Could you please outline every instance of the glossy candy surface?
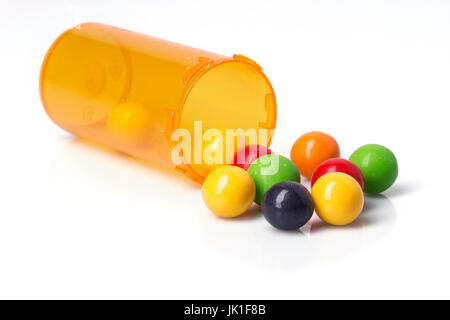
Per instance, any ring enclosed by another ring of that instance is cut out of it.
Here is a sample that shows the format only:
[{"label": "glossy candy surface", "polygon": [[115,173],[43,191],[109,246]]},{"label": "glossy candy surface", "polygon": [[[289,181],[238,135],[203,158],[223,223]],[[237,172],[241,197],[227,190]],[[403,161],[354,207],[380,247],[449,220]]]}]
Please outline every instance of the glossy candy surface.
[{"label": "glossy candy surface", "polygon": [[353,177],[360,185],[363,190],[364,188],[364,180],[361,172],[359,168],[354,164],[348,160],[340,158],[334,158],[325,161],[318,166],[314,172],[311,181],[311,188],[317,180],[323,175],[327,173],[334,172],[340,172],[345,173]]},{"label": "glossy candy surface", "polygon": [[309,132],[299,137],[292,147],[290,156],[292,161],[296,164],[302,175],[307,178],[311,178],[314,171],[322,162],[331,158],[338,158],[340,155],[340,149],[335,139],[331,136],[323,132],[313,131],[314,132]]},{"label": "glossy candy surface", "polygon": [[332,172],[322,176],[317,180],[312,189],[312,195],[317,215],[326,223],[334,225],[345,225],[349,224],[358,218],[363,208],[364,202],[364,198],[362,190],[359,184],[354,178],[347,174],[339,172]]},{"label": "glossy candy surface", "polygon": [[267,221],[276,228],[283,230],[292,230],[300,228],[309,221],[312,216],[314,210],[314,206],[312,198],[308,190],[298,182],[287,181],[274,184],[265,194],[262,200],[262,210]]},{"label": "glossy candy surface", "polygon": [[244,168],[242,169],[247,170],[254,161],[260,157],[265,155],[272,154],[272,151],[268,148],[264,146],[260,145],[249,145],[235,153],[235,155],[232,164],[239,167]]},{"label": "glossy candy surface", "polygon": [[205,180],[202,187],[202,196],[206,205],[212,212],[221,217],[230,218],[238,216],[245,212],[250,207],[253,202],[255,194],[255,186],[253,180],[247,172],[241,168],[235,166],[227,165],[219,167],[210,173]]},{"label": "glossy candy surface", "polygon": [[358,166],[362,173],[365,183],[364,191],[368,193],[374,194],[382,192],[388,189],[395,181],[398,175],[398,164],[395,155],[387,148],[383,146],[375,144],[367,144],[359,148],[350,156],[349,160],[357,166]]},{"label": "glossy candy surface", "polygon": [[260,157],[251,164],[247,171],[254,180],[256,189],[255,201],[257,204],[261,204],[261,200],[268,189],[277,183],[285,181],[291,181],[300,182],[300,174],[294,163],[288,159],[279,155],[271,154]]}]

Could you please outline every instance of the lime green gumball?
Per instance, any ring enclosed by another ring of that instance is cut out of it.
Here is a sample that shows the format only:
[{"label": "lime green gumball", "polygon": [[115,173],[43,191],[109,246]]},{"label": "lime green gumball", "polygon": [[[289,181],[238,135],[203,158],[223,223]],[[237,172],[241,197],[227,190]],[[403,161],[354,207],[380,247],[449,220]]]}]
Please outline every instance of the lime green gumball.
[{"label": "lime green gumball", "polygon": [[255,202],[260,205],[265,192],[271,187],[279,182],[290,181],[300,182],[300,174],[298,169],[292,161],[285,157],[274,154],[270,154],[261,157],[254,161],[250,166],[247,171],[253,179],[255,183],[256,191]]},{"label": "lime green gumball", "polygon": [[349,160],[359,167],[362,173],[364,180],[364,192],[372,194],[380,193],[388,189],[395,181],[398,175],[398,164],[395,155],[387,148],[383,146],[375,144],[367,144],[359,148],[350,156]]}]

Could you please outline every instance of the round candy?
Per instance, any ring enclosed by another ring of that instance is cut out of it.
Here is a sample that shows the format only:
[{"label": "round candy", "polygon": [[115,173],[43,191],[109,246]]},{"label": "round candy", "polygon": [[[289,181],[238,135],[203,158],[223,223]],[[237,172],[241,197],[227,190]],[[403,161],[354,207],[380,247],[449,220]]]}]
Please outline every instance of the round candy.
[{"label": "round candy", "polygon": [[268,189],[277,183],[285,181],[291,181],[300,182],[300,174],[296,166],[288,159],[279,155],[271,154],[260,157],[251,164],[247,171],[254,180],[256,189],[255,202],[260,205],[262,198]]},{"label": "round candy", "polygon": [[340,157],[340,149],[335,139],[331,136],[325,133],[314,131],[305,134],[299,137],[294,144],[291,150],[291,159],[296,165],[304,177],[311,178],[314,171],[322,162],[331,158],[336,158]]},{"label": "round candy", "polygon": [[314,210],[314,206],[312,198],[308,190],[298,182],[287,181],[274,184],[265,194],[262,200],[262,210],[267,221],[276,228],[283,230],[292,230],[300,228],[309,221],[312,216]]},{"label": "round candy", "polygon": [[354,164],[348,160],[340,158],[334,158],[325,161],[318,166],[314,172],[311,181],[311,188],[317,180],[323,175],[327,173],[334,172],[340,172],[345,173],[353,177],[360,185],[363,190],[364,188],[364,180],[361,172],[359,168]]},{"label": "round candy", "polygon": [[395,155],[387,148],[383,146],[375,144],[367,144],[359,148],[350,156],[349,160],[357,166],[359,167],[363,175],[365,184],[364,191],[368,193],[374,194],[382,192],[388,189],[395,181],[398,175],[398,164]]},{"label": "round candy", "polygon": [[345,225],[349,224],[358,218],[363,208],[364,202],[364,198],[362,190],[359,184],[354,178],[347,174],[339,172],[332,172],[321,176],[315,183],[312,189],[312,195],[314,202],[317,215],[326,223],[334,225]]},{"label": "round candy", "polygon": [[252,205],[255,195],[255,186],[253,180],[247,172],[241,168],[235,166],[228,165],[219,167],[210,173],[205,180],[202,187],[202,196],[206,205],[212,212],[221,217],[230,218],[238,216],[245,212]]},{"label": "round candy", "polygon": [[262,156],[269,154],[272,154],[272,151],[268,148],[262,145],[249,145],[235,153],[235,155],[232,164],[239,167],[244,168],[242,169],[247,170],[250,165],[257,159]]},{"label": "round candy", "polygon": [[150,111],[144,105],[135,103],[123,103],[116,106],[110,113],[107,120],[107,125],[109,132],[114,138],[118,142],[127,146],[134,146],[146,143],[150,137],[150,134],[152,119]]}]

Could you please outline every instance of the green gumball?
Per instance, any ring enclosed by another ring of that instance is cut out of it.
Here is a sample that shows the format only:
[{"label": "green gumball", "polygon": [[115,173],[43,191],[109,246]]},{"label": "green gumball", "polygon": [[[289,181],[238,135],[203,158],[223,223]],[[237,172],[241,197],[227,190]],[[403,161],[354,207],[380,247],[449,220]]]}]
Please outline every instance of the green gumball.
[{"label": "green gumball", "polygon": [[291,181],[300,182],[300,174],[298,169],[292,161],[285,157],[274,154],[270,154],[261,157],[254,161],[250,166],[247,171],[254,180],[256,189],[255,202],[260,205],[265,192],[277,183],[285,181]]},{"label": "green gumball", "polygon": [[364,180],[364,192],[372,194],[380,193],[388,189],[395,181],[398,175],[398,164],[395,155],[387,148],[383,146],[375,144],[367,144],[359,148],[350,156],[349,160],[357,166],[358,166],[362,173]]}]

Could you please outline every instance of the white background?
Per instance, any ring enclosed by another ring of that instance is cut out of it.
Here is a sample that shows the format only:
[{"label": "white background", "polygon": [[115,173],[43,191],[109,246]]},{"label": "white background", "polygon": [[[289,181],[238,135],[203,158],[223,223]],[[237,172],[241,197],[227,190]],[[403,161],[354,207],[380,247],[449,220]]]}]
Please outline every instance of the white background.
[{"label": "white background", "polygon": [[[0,9],[0,102],[2,118],[0,128],[1,157],[0,194],[0,298],[309,298],[449,298],[450,242],[449,178],[450,30],[450,0],[299,1],[13,1],[1,0]],[[202,203],[199,186],[182,177],[71,136],[61,130],[48,119],[40,103],[38,88],[38,74],[46,50],[62,31],[82,21],[98,21],[227,55],[244,54],[261,64],[275,89],[278,105],[278,121],[272,148],[286,156],[294,140],[305,131],[318,130],[330,133],[339,141],[344,158],[363,143],[379,143],[393,150],[399,161],[399,177],[393,188],[378,197],[367,197],[365,211],[360,219],[348,227],[328,227],[315,220],[297,232],[283,233],[272,228],[257,211],[236,220],[223,220],[210,213]]]}]

